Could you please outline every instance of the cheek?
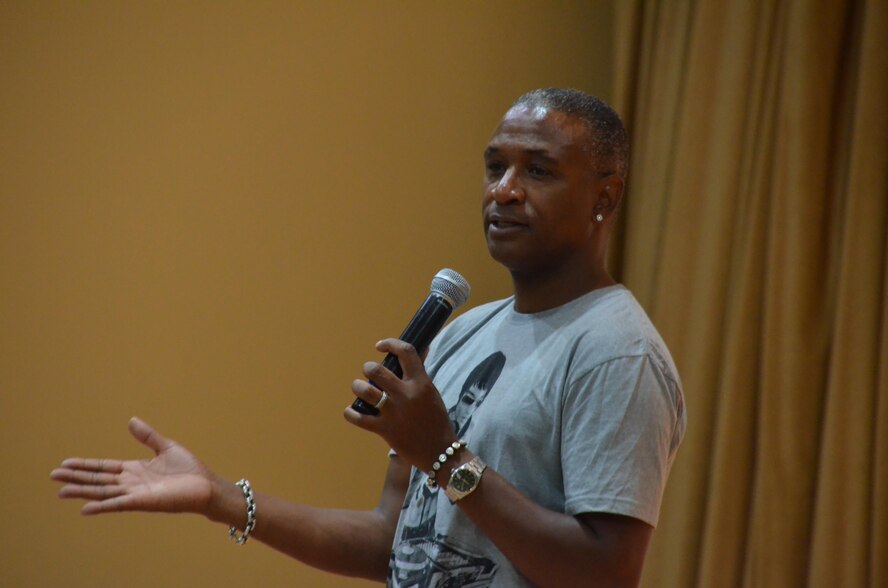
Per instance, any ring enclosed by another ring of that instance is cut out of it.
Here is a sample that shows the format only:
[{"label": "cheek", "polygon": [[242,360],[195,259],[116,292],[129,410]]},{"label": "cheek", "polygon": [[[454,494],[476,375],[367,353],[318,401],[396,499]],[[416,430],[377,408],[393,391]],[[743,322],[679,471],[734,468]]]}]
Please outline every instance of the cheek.
[{"label": "cheek", "polygon": [[556,210],[545,210],[540,212],[541,224],[545,226],[553,241],[560,243],[574,242],[588,237],[590,233],[590,223],[587,218],[588,211],[580,207],[563,207]]}]

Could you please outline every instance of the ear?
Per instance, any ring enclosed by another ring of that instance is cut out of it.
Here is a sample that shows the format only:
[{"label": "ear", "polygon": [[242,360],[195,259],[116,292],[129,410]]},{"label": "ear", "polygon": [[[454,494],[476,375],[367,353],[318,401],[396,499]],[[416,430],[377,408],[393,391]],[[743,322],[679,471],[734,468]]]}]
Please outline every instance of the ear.
[{"label": "ear", "polygon": [[616,174],[611,174],[601,179],[597,185],[596,196],[596,200],[593,206],[593,218],[597,221],[599,215],[603,216],[601,222],[605,222],[611,220],[615,215],[622,200],[625,184],[624,179]]}]

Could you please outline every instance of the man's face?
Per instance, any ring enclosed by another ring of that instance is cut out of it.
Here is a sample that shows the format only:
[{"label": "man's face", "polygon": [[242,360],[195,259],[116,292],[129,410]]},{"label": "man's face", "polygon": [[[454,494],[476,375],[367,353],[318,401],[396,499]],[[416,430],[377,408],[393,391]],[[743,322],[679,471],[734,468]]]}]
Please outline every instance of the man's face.
[{"label": "man's face", "polygon": [[490,255],[513,272],[536,274],[554,271],[565,264],[581,263],[590,250],[598,175],[590,164],[590,155],[586,149],[586,128],[580,120],[562,113],[542,108],[517,107],[510,110],[494,133],[485,151],[485,175],[482,207],[485,232]]}]

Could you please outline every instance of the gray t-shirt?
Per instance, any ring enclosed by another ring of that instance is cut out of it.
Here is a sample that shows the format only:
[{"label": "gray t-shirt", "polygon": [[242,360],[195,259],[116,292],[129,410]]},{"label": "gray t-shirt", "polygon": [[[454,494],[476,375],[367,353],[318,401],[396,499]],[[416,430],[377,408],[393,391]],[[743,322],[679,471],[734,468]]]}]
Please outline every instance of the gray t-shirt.
[{"label": "gray t-shirt", "polygon": [[[665,482],[686,425],[679,375],[662,340],[635,298],[621,284],[593,291],[562,306],[539,313],[523,314],[514,311],[512,298],[479,306],[455,320],[434,342],[425,366],[441,393],[459,437],[466,440],[471,450],[532,500],[549,509],[573,515],[592,511],[629,515],[655,527]],[[414,469],[395,535],[389,574],[390,587],[511,587],[531,585],[480,530],[438,489],[428,489],[424,472]]]}]

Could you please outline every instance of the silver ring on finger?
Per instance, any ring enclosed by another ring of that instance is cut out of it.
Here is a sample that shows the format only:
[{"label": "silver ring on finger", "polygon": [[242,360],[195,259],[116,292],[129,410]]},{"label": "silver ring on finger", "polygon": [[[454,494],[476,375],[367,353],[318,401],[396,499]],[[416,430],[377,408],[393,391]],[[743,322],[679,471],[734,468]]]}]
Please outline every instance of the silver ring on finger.
[{"label": "silver ring on finger", "polygon": [[388,401],[389,397],[388,393],[386,391],[382,391],[382,395],[378,402],[373,406],[378,410],[381,409],[384,404]]}]

